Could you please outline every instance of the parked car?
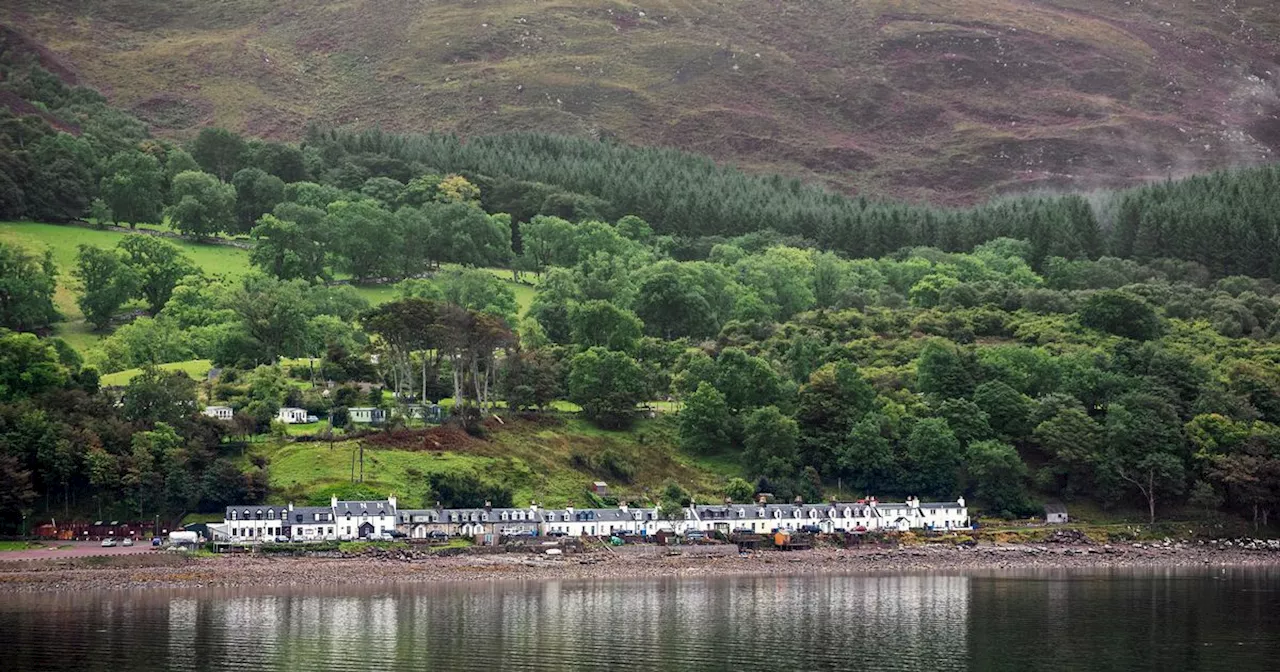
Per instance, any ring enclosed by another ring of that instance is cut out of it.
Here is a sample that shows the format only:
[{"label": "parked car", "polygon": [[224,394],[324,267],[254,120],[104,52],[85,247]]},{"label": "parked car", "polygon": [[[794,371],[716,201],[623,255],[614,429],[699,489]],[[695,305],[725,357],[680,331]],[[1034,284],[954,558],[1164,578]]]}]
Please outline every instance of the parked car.
[{"label": "parked car", "polygon": [[101,543],[101,547],[114,547],[118,545],[115,539],[109,537],[104,539]]},{"label": "parked car", "polygon": [[274,541],[277,543],[289,543],[289,537],[281,535],[274,537]]},{"label": "parked car", "polygon": [[151,547],[160,547],[164,541],[160,537],[153,537],[151,540]]},{"label": "parked car", "polygon": [[121,541],[121,546],[127,547],[131,547],[134,545],[134,541],[130,538],[126,538]]},{"label": "parked car", "polygon": [[800,532],[804,533],[813,534],[817,534],[821,533],[821,528],[817,525],[804,525],[799,528]]},{"label": "parked car", "polygon": [[448,540],[448,534],[442,531],[438,530],[433,530],[428,532],[426,538],[434,540]]},{"label": "parked car", "polygon": [[684,537],[686,541],[701,541],[706,539],[706,535],[702,532],[698,531],[691,531],[686,533]]},{"label": "parked car", "polygon": [[355,539],[352,535],[347,534],[343,534],[338,536],[336,540],[345,542],[352,541]]},{"label": "parked car", "polygon": [[396,531],[392,531],[388,533],[390,537],[396,539],[402,538],[406,538],[409,536],[405,533],[397,530]]}]

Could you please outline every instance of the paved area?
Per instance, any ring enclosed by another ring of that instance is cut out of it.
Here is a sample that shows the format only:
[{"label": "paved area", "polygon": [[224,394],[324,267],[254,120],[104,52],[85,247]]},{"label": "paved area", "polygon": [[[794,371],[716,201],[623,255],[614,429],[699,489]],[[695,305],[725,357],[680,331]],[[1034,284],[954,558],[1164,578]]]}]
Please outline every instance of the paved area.
[{"label": "paved area", "polygon": [[17,551],[6,551],[0,552],[0,562],[5,561],[116,555],[124,555],[154,552],[158,549],[152,549],[149,542],[138,542],[132,547],[102,547],[100,542],[54,541],[46,541],[44,549],[33,549]]}]

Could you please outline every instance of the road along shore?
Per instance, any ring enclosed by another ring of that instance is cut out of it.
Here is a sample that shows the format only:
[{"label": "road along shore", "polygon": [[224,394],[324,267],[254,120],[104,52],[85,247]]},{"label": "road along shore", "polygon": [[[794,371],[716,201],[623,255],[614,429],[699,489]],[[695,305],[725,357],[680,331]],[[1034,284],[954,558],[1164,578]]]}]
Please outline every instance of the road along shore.
[{"label": "road along shore", "polygon": [[810,574],[873,574],[911,572],[997,572],[1036,569],[1110,569],[1249,567],[1280,567],[1280,551],[1264,546],[1252,548],[1216,543],[1160,543],[1107,546],[919,546],[890,549],[820,549],[790,552],[767,551],[739,554],[731,547],[628,547],[557,556],[520,553],[462,554],[444,557],[382,549],[335,557],[277,557],[266,555],[238,555],[199,557],[160,552],[115,557],[54,560],[0,561],[0,592],[29,592],[217,587],[279,587],[410,582],[491,581],[567,579],[628,580],[671,577],[759,576]]}]

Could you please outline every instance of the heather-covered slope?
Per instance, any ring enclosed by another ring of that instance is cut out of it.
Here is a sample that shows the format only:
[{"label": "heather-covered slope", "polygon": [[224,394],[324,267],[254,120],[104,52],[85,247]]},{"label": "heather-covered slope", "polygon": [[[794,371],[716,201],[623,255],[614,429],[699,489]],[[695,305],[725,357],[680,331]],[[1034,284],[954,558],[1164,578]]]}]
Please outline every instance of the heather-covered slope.
[{"label": "heather-covered slope", "polygon": [[118,0],[13,0],[0,10],[0,20],[46,48],[58,65],[148,121],[158,133],[182,137],[210,123],[281,139],[298,137],[308,122],[478,134],[512,130],[571,132],[689,149],[749,166],[815,177],[849,190],[952,203],[1019,188],[1111,186],[1271,157],[1280,146],[1276,81],[1280,74],[1280,20],[1270,0],[1221,2],[1076,0],[812,0],[808,2],[672,0],[651,2],[471,0],[226,0],[221,2]]}]

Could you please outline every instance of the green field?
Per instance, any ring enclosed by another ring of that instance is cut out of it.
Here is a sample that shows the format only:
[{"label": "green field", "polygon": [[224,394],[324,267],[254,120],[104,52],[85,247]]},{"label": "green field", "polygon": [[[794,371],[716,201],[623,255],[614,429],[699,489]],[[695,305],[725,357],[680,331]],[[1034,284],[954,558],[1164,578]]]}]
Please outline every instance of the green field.
[{"label": "green field", "polygon": [[[161,364],[158,368],[168,371],[184,371],[192,378],[198,381],[204,379],[212,367],[211,361],[206,359]],[[103,375],[100,380],[100,384],[104,387],[125,386],[142,370],[136,368]]]},{"label": "green field", "polygon": [[[76,301],[75,281],[70,274],[74,267],[78,246],[82,244],[100,247],[114,247],[127,235],[144,235],[74,226],[25,222],[0,222],[0,241],[20,246],[40,256],[47,250],[51,251],[59,271],[58,286],[55,301],[65,321],[57,325],[56,333],[82,353],[96,345],[104,334],[92,330],[86,323]],[[183,239],[167,238],[182,249],[209,276],[237,279],[250,271],[248,250],[226,245],[198,243]],[[533,299],[535,288],[528,284],[512,282],[510,271],[503,269],[489,269],[493,274],[506,282],[513,290],[521,313],[527,310]],[[355,286],[358,293],[374,306],[396,298],[393,285]],[[142,308],[139,301],[129,307]],[[150,230],[163,227],[142,227]],[[455,267],[446,264],[446,269]]]},{"label": "green field", "polygon": [[[738,467],[730,462],[698,461],[676,449],[671,422],[661,419],[641,422],[628,432],[603,431],[579,419],[567,419],[551,424],[508,419],[504,425],[494,427],[486,439],[468,439],[446,451],[423,450],[411,440],[401,449],[379,448],[366,443],[364,454],[364,485],[378,492],[393,492],[409,507],[424,503],[427,474],[465,471],[487,479],[500,474],[501,482],[513,491],[513,501],[519,506],[534,500],[548,506],[562,506],[571,501],[584,502],[587,485],[596,480],[607,480],[614,495],[639,502],[646,489],[654,493],[670,478],[702,497],[716,498],[729,478],[738,475]],[[256,444],[251,451],[268,459],[272,489],[298,500],[351,483],[353,461],[359,479],[359,441],[338,441],[331,448],[327,442]],[[592,456],[611,449],[631,460],[636,479],[630,483],[620,483],[606,475],[582,471],[574,467],[573,455]]]},{"label": "green field", "polygon": [[[93,229],[77,226],[46,224],[27,222],[0,222],[0,241],[18,245],[38,254],[50,249],[59,270],[59,284],[55,300],[66,321],[58,325],[57,334],[65,339],[74,347],[82,352],[95,345],[101,337],[84,322],[83,315],[76,303],[76,295],[70,273],[74,267],[78,246],[82,244],[100,247],[114,247],[126,236],[135,234]],[[220,245],[203,245],[184,240],[170,238],[207,273],[234,279],[243,275],[249,270],[248,252],[243,249]]]}]

